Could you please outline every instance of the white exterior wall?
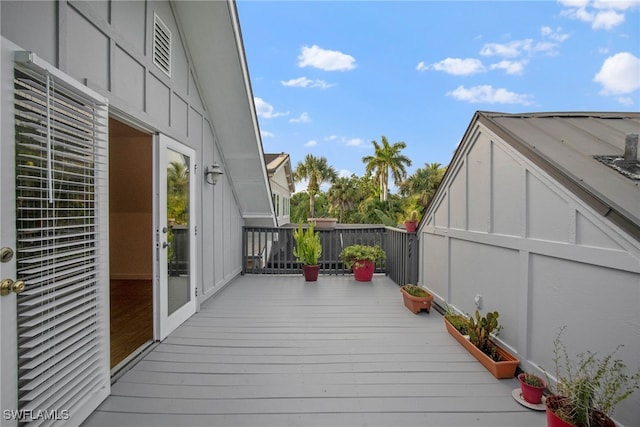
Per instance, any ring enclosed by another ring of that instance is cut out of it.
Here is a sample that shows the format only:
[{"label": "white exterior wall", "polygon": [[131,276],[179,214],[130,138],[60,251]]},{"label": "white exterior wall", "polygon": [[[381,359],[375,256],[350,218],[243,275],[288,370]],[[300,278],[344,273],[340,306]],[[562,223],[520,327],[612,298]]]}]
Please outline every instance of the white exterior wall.
[{"label": "white exterior wall", "polygon": [[[592,350],[604,356],[621,343],[625,346],[615,355],[636,370],[640,362],[640,243],[615,226],[482,126],[478,125],[465,141],[426,216],[420,235],[421,253],[420,282],[443,300],[466,313],[475,313],[474,296],[482,295],[482,312],[498,310],[503,329],[500,339],[519,356],[523,370],[533,370],[540,366],[554,375],[553,341],[561,326],[567,326],[563,339],[571,354]],[[640,393],[636,392],[616,409],[615,418],[627,426],[636,425],[640,417]]]},{"label": "white exterior wall", "polygon": [[[2,35],[24,49],[32,51],[61,70],[109,99],[110,115],[147,131],[163,133],[194,149],[198,167],[197,194],[202,196],[195,199],[198,221],[198,264],[200,268],[197,272],[198,294],[201,301],[218,289],[241,271],[241,231],[243,223],[234,189],[225,174],[215,187],[205,183],[203,169],[216,161],[225,166],[223,154],[219,152],[215,132],[215,119],[207,115],[197,87],[188,52],[181,39],[180,29],[169,1],[62,1],[1,1]],[[155,12],[172,33],[171,78],[155,66],[152,60],[152,33]]]},{"label": "white exterior wall", "polygon": [[285,167],[280,167],[270,179],[272,194],[277,194],[279,197],[279,206],[277,213],[278,224],[281,225],[286,224],[290,222],[290,210],[289,210],[291,194],[289,190],[288,181],[286,176]]}]

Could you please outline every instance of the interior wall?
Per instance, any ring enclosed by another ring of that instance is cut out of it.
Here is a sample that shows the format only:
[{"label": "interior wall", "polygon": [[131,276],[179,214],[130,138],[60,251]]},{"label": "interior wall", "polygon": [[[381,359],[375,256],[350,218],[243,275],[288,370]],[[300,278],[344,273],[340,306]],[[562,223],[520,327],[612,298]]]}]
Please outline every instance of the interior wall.
[{"label": "interior wall", "polygon": [[112,119],[110,123],[109,157],[110,183],[109,195],[110,201],[110,273],[112,279],[152,280],[153,271],[152,240],[153,236],[152,209],[152,136],[138,131]]}]

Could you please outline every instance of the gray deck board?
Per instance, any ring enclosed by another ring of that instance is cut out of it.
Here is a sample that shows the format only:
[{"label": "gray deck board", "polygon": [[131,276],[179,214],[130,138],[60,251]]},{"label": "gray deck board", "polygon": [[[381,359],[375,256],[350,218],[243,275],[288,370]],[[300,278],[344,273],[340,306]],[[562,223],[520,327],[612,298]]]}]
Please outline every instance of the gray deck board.
[{"label": "gray deck board", "polygon": [[188,320],[113,385],[111,395],[85,422],[85,426],[352,426],[358,425],[381,426],[539,426],[545,423],[544,413],[528,410],[514,401],[510,392],[518,386],[516,379],[496,380],[446,332],[441,316],[437,312],[413,314],[404,308],[398,286],[385,277],[376,275],[372,283],[357,283],[350,277],[321,277],[317,283],[305,283],[300,276],[242,276],[219,295],[203,304],[199,313]]}]

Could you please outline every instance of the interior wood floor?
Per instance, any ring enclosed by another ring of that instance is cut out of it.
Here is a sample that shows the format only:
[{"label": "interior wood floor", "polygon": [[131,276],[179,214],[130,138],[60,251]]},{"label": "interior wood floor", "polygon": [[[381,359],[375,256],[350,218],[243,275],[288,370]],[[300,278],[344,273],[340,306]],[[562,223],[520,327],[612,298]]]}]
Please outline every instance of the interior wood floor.
[{"label": "interior wood floor", "polygon": [[153,311],[152,280],[110,280],[110,297],[111,301],[110,318],[111,325],[110,330],[111,347],[110,364],[112,368],[122,361],[142,345],[153,338]]}]

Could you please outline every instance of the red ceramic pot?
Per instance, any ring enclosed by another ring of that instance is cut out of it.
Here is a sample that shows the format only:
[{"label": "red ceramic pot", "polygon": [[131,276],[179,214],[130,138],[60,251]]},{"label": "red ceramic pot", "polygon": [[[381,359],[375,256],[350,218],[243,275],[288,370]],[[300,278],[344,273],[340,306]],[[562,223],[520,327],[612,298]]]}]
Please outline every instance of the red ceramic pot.
[{"label": "red ceramic pot", "polygon": [[370,261],[364,260],[366,261],[356,261],[353,266],[353,270],[356,281],[362,281],[366,282],[371,281],[375,270],[375,263]]},{"label": "red ceramic pot", "polygon": [[527,384],[524,380],[526,373],[522,373],[517,376],[521,386],[521,391],[523,399],[528,402],[533,404],[537,404],[541,403],[543,394],[546,386],[546,382],[541,378],[538,377],[542,383],[542,386],[538,387]]},{"label": "red ceramic pot", "polygon": [[303,273],[306,281],[317,281],[319,273],[320,266],[318,265],[303,265],[302,270],[303,268]]}]

